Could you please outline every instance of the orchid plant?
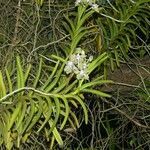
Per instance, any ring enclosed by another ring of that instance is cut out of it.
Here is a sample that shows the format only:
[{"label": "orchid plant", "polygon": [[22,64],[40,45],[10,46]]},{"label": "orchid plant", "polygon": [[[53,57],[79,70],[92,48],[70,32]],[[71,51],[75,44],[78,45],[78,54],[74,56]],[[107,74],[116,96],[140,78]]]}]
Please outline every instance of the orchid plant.
[{"label": "orchid plant", "polygon": [[[94,77],[90,78],[90,74],[105,61],[108,57],[106,52],[95,58],[92,56],[88,57],[84,49],[79,46],[79,43],[86,34],[92,31],[92,29],[87,28],[84,24],[88,18],[92,16],[93,13],[98,12],[98,6],[92,1],[76,1],[74,5],[78,8],[76,17],[73,20],[66,16],[67,27],[65,26],[71,37],[69,43],[69,47],[65,49],[66,54],[66,58],[63,58],[56,55],[51,56],[53,60],[50,64],[51,70],[42,69],[46,64],[42,57],[40,61],[38,68],[29,63],[25,69],[25,66],[18,55],[16,61],[16,67],[13,71],[7,68],[5,72],[0,71],[0,107],[5,110],[2,111],[0,121],[0,144],[5,146],[8,150],[15,148],[19,148],[21,144],[26,142],[33,133],[39,134],[41,132],[50,143],[50,149],[53,149],[55,141],[61,146],[63,146],[63,140],[60,133],[61,131],[66,129],[68,126],[74,130],[79,127],[80,122],[75,112],[79,105],[82,107],[84,114],[82,117],[86,124],[88,123],[88,110],[84,101],[84,93],[88,93],[95,94],[101,97],[110,97],[110,95],[99,90],[94,89],[95,86],[107,83],[111,83],[111,81],[103,79],[103,75],[95,78]],[[33,68],[38,71],[36,73],[30,68]],[[43,78],[46,73],[46,76],[43,80]],[[71,78],[74,76],[75,74],[75,78]],[[74,110],[71,110],[73,106]]]}]

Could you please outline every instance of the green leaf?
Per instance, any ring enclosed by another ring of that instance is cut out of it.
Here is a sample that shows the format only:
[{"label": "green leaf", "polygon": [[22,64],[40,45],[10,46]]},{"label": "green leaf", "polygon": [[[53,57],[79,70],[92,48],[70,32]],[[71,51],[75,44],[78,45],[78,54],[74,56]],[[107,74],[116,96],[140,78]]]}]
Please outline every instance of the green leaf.
[{"label": "green leaf", "polygon": [[16,107],[11,116],[8,126],[8,132],[12,127],[13,125],[16,120],[16,118],[17,118],[19,113],[20,113],[22,107],[22,103],[21,98],[22,97],[18,98],[18,103]]},{"label": "green leaf", "polygon": [[26,114],[27,106],[27,105],[25,97],[22,97],[22,108],[20,112],[21,115],[19,116],[16,122],[16,129],[18,129],[21,125],[22,127],[23,120]]},{"label": "green leaf", "polygon": [[42,68],[42,58],[40,58],[40,62],[38,72],[37,70],[35,81],[34,79],[33,87],[36,87],[38,82],[39,82],[39,80]]},{"label": "green leaf", "polygon": [[63,89],[60,93],[65,94],[66,94],[75,88],[77,83],[78,83],[78,80],[76,80],[70,84]]},{"label": "green leaf", "polygon": [[38,105],[36,106],[37,105],[33,106],[36,108],[34,109],[37,109],[37,112],[33,114],[35,114],[32,118],[31,122],[29,124],[28,129],[27,127],[26,132],[30,131],[34,125],[38,122],[41,117],[43,111],[41,106],[43,105],[43,99],[39,96],[35,96],[35,97],[38,101]]},{"label": "green leaf", "polygon": [[119,55],[116,49],[114,51],[115,56],[115,60],[118,67],[120,67],[119,56]]},{"label": "green leaf", "polygon": [[82,92],[87,93],[96,94],[98,96],[102,97],[106,97],[110,98],[112,96],[110,95],[105,93],[97,90],[91,89],[83,89]]},{"label": "green leaf", "polygon": [[86,125],[88,122],[88,112],[84,102],[83,101],[79,96],[75,95],[68,95],[70,94],[64,96],[67,98],[70,98],[78,101],[82,107],[84,112],[85,120]]},{"label": "green leaf", "polygon": [[41,90],[44,90],[51,82],[54,77],[55,74],[58,68],[60,62],[58,60],[51,74],[45,83],[42,87]]},{"label": "green leaf", "polygon": [[78,22],[77,26],[76,31],[78,31],[84,23],[94,12],[93,10],[88,11],[90,12],[86,12],[85,16],[84,14],[83,17],[82,16]]},{"label": "green leaf", "polygon": [[31,70],[32,65],[30,63],[27,67],[27,70],[25,71],[24,80],[24,84],[26,82],[29,76],[29,74]]},{"label": "green leaf", "polygon": [[24,87],[24,80],[23,69],[21,65],[20,57],[18,55],[16,59],[17,61],[17,84],[18,86],[16,87],[20,88]]},{"label": "green leaf", "polygon": [[81,91],[86,88],[88,87],[92,87],[98,85],[100,85],[108,83],[113,83],[113,81],[109,80],[99,80],[101,81],[93,82],[92,81],[83,85],[79,88],[79,91]]},{"label": "green leaf", "polygon": [[65,116],[60,128],[61,131],[64,127],[68,119],[70,109],[68,103],[67,99],[64,97],[62,97],[63,103],[64,101],[66,111],[65,112]]},{"label": "green leaf", "polygon": [[[70,112],[70,113],[73,119],[74,119],[72,127],[75,128],[74,126],[76,125],[78,129],[80,125],[79,124],[78,118],[77,118],[75,113],[71,111]],[[71,121],[70,118],[69,120]]]},{"label": "green leaf", "polygon": [[[58,98],[54,97],[53,97],[55,104],[56,107],[52,108],[54,117],[55,118],[53,122],[53,124],[51,124],[51,128],[49,132],[47,133],[49,134],[53,131],[56,126],[57,122],[59,118],[60,112],[60,103]],[[56,108],[56,109],[55,110],[55,108]]]},{"label": "green leaf", "polygon": [[77,46],[83,36],[88,33],[87,29],[86,31],[84,31],[80,33],[77,35],[75,35],[77,36],[73,38],[71,45],[71,49],[72,51],[70,52],[73,52]]},{"label": "green leaf", "polygon": [[53,80],[45,90],[46,92],[50,92],[55,86],[58,82],[63,71],[65,64],[66,63],[63,63],[60,69],[57,71],[55,79]]},{"label": "green leaf", "polygon": [[51,99],[49,97],[45,97],[47,104],[46,102],[47,109],[46,109],[44,113],[43,111],[43,114],[45,118],[45,120],[42,124],[40,128],[39,128],[37,132],[39,132],[44,128],[46,124],[50,119],[52,112],[52,107],[54,107],[51,102]]},{"label": "green leaf", "polygon": [[7,68],[5,70],[8,83],[9,89],[10,94],[11,93],[13,88],[13,86],[11,80],[10,75]]},{"label": "green leaf", "polygon": [[35,107],[34,100],[30,97],[28,97],[29,103],[30,105],[28,109],[28,113],[25,118],[25,122],[24,120],[23,125],[22,134],[25,133],[26,133],[26,131],[31,122],[32,118],[34,117],[35,109],[36,105]]},{"label": "green leaf", "polygon": [[74,33],[75,29],[75,25],[74,25],[73,21],[66,16],[64,16],[67,21],[69,24],[73,33]]},{"label": "green leaf", "polygon": [[0,70],[0,98],[4,97],[6,94],[6,89],[3,79],[2,72]]},{"label": "green leaf", "polygon": [[104,62],[108,57],[107,53],[105,52],[99,56],[93,61],[89,64],[88,71],[88,73],[90,73],[96,68],[99,66],[100,66],[100,64]]},{"label": "green leaf", "polygon": [[[62,146],[63,145],[63,141],[56,127],[54,127],[54,129],[52,131],[55,138],[59,145]],[[49,121],[50,126],[53,126],[54,123],[52,119],[50,120]]]}]

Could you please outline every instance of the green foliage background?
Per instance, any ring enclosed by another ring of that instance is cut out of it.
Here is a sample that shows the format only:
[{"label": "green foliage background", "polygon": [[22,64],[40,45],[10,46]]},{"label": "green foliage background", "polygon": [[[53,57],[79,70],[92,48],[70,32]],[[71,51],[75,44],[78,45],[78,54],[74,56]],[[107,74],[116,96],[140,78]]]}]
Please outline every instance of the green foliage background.
[{"label": "green foliage background", "polygon": [[[0,0],[0,71],[0,141],[1,149],[50,149],[55,149],[59,148],[66,149],[106,149],[110,150],[123,149],[150,149],[150,119],[149,115],[150,111],[150,88],[149,77],[147,80],[138,72],[140,78],[140,82],[138,86],[130,85],[125,85],[133,87],[133,90],[121,94],[119,90],[108,93],[101,90],[104,84],[113,83],[118,84],[107,79],[111,70],[114,71],[124,63],[131,64],[133,59],[139,60],[139,59],[150,56],[149,46],[150,12],[150,0],[98,0],[97,3],[100,7],[99,13],[95,12],[87,7],[74,7],[74,1],[58,0],[51,1],[49,0],[24,0],[26,1],[18,0],[10,1]],[[93,55],[94,59],[88,69],[90,77],[90,81],[78,80],[72,75],[65,75],[64,68],[69,56],[73,53],[78,46],[85,50],[87,55]],[[141,68],[150,74],[150,70],[149,66],[143,66],[139,64],[135,64],[137,68]]]}]

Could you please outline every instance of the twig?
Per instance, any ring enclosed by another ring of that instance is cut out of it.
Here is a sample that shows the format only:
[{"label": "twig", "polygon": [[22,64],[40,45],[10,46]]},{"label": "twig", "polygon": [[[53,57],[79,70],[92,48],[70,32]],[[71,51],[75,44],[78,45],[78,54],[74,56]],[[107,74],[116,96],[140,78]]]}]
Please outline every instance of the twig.
[{"label": "twig", "polygon": [[128,115],[124,112],[116,107],[114,109],[121,113],[123,115],[136,125],[143,128],[150,129],[150,127],[148,126],[143,125],[137,121],[136,121],[133,119]]},{"label": "twig", "polygon": [[141,87],[137,85],[133,85],[124,83],[114,82],[114,84],[124,86],[136,88],[140,88]]},{"label": "twig", "polygon": [[115,109],[113,110],[115,110],[122,114],[123,115],[136,125],[142,128],[150,129],[150,126],[146,126],[140,123],[132,118],[127,114],[126,113],[115,106],[114,106],[112,102],[105,100],[107,99],[102,98],[104,101],[105,102],[109,104],[110,104],[111,107]]},{"label": "twig", "polygon": [[34,52],[40,49],[41,48],[45,48],[51,45],[58,43],[63,40],[70,36],[71,35],[67,35],[63,37],[62,38],[55,41],[49,43],[45,45],[40,45],[40,46],[36,48],[31,51],[30,55]]},{"label": "twig", "polygon": [[10,56],[11,57],[10,53],[11,55],[11,53],[14,54],[12,52],[13,48],[17,43],[17,38],[19,26],[20,22],[19,23],[20,18],[21,6],[21,0],[19,0],[18,3],[17,9],[18,7],[16,14],[16,22],[15,26],[14,33],[11,44],[10,45],[9,49],[9,53],[7,53],[6,59],[7,57],[6,62],[6,66],[8,64],[10,60],[9,57]]}]

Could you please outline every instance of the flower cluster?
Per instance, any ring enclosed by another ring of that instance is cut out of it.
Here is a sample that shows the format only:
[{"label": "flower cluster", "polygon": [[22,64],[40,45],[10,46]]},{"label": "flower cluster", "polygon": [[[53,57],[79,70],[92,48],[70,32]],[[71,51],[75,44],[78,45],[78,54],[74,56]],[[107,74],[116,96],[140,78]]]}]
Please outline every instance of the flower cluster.
[{"label": "flower cluster", "polygon": [[91,7],[94,11],[99,12],[99,8],[97,4],[95,4],[95,0],[76,0],[75,5],[75,6],[79,6],[81,4],[87,6],[85,5],[91,6]]},{"label": "flower cluster", "polygon": [[76,77],[79,81],[80,79],[84,79],[88,80],[89,78],[87,70],[89,63],[93,60],[93,56],[90,56],[87,60],[87,54],[86,56],[85,51],[80,48],[77,48],[76,51],[76,53],[72,54],[67,62],[65,67],[64,70],[67,74],[73,73],[76,74]]}]

